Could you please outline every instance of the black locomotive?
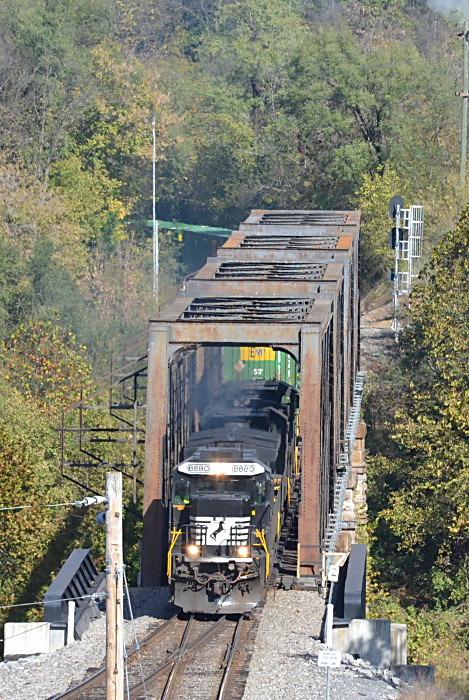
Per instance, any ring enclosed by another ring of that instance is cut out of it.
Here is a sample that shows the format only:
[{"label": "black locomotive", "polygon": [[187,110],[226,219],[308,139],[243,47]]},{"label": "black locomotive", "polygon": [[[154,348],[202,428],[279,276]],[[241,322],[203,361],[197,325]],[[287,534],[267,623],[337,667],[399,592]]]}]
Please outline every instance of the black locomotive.
[{"label": "black locomotive", "polygon": [[218,393],[202,414],[199,431],[191,434],[184,448],[183,461],[172,470],[170,529],[170,543],[168,553],[168,576],[174,591],[174,602],[186,611],[205,613],[247,613],[260,602],[266,581],[269,577],[283,520],[284,509],[289,500],[292,481],[297,471],[296,426],[298,396],[295,388],[283,382],[256,380],[223,384]]}]

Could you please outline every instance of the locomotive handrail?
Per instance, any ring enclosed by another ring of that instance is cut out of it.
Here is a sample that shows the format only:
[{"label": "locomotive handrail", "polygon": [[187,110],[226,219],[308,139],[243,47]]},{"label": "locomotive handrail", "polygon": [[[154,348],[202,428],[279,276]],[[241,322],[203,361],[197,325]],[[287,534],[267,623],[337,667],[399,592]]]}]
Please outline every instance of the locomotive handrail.
[{"label": "locomotive handrail", "polygon": [[266,553],[266,568],[265,575],[266,581],[270,574],[270,555],[267,544],[265,534],[265,530],[260,531],[256,528],[255,534],[259,539]]},{"label": "locomotive handrail", "polygon": [[181,529],[178,530],[174,529],[171,532],[172,538],[170,546],[168,550],[167,561],[167,574],[168,578],[171,578],[172,570],[172,551],[179,537],[182,533]]}]

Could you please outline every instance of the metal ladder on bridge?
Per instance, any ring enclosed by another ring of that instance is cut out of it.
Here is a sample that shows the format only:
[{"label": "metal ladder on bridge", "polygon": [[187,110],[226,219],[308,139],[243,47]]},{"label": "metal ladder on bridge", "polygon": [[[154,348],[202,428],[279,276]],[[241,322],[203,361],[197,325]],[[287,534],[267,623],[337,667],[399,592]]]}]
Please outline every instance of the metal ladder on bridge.
[{"label": "metal ladder on bridge", "polygon": [[[342,513],[348,481],[352,464],[352,457],[360,415],[366,372],[358,372],[353,394],[353,402],[345,435],[344,448],[338,455],[337,468],[338,472],[333,494],[333,509],[329,515],[324,538],[323,551],[327,554],[336,552],[337,543],[342,526]],[[326,576],[331,563],[330,557],[326,557]]]}]

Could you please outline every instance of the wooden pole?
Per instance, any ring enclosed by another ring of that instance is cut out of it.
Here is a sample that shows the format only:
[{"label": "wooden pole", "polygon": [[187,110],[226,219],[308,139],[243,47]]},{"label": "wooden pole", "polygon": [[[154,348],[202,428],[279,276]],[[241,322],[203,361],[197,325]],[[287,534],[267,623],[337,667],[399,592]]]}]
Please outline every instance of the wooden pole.
[{"label": "wooden pole", "polygon": [[118,472],[106,473],[106,494],[107,500],[106,523],[106,588],[107,592],[106,615],[106,700],[123,700],[124,696],[123,639],[123,563],[122,540],[122,475]]}]

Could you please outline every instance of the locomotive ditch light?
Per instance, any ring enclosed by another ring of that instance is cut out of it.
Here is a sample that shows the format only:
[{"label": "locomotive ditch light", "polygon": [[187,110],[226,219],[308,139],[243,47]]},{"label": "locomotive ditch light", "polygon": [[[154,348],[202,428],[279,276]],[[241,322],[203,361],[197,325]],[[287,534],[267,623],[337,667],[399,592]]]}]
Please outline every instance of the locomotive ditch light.
[{"label": "locomotive ditch light", "polygon": [[193,544],[187,546],[187,553],[191,556],[195,556],[200,553],[198,552],[200,551],[198,546]]},{"label": "locomotive ditch light", "polygon": [[241,557],[247,557],[249,554],[249,548],[246,546],[239,546],[237,552],[238,550],[238,555]]}]

